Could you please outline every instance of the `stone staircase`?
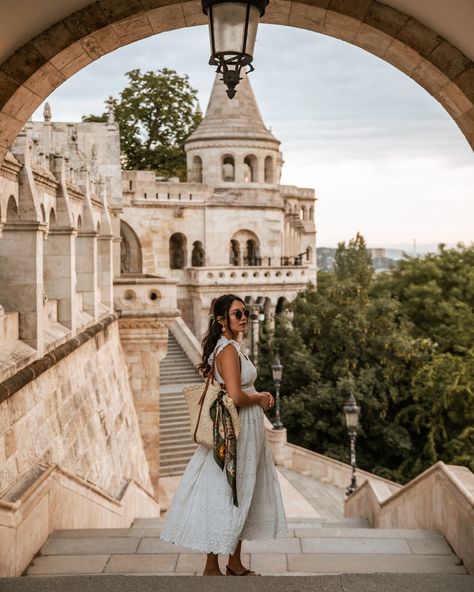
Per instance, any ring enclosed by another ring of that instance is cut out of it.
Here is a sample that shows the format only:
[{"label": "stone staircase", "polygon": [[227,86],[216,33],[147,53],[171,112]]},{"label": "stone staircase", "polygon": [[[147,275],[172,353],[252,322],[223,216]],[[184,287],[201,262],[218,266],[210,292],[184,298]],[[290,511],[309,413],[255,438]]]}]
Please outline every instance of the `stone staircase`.
[{"label": "stone staircase", "polygon": [[[371,529],[365,520],[341,518],[338,522],[312,518],[290,518],[288,522],[289,531],[286,537],[262,541],[243,541],[243,562],[265,576],[319,576],[320,582],[327,581],[321,576],[371,574],[370,586],[366,577],[364,585],[356,588],[313,585],[298,590],[360,590],[383,591],[404,589],[428,592],[445,592],[468,591],[474,582],[474,577],[468,576],[442,535],[437,530],[397,530]],[[206,557],[203,553],[178,547],[158,539],[163,523],[162,519],[136,519],[130,529],[60,530],[53,533],[24,574],[27,578],[35,576],[84,575],[99,575],[198,576],[202,574]],[[374,586],[376,574],[385,574],[385,582],[378,587]],[[404,584],[408,574],[416,584],[412,589]],[[221,557],[221,568],[225,569],[225,557]],[[174,589],[170,582],[168,589]]]},{"label": "stone staircase", "polygon": [[[381,592],[466,592],[473,589],[474,577],[466,575],[466,570],[438,530],[372,529],[365,519],[343,517],[344,490],[286,468],[279,468],[280,478],[289,531],[285,537],[260,541],[243,541],[243,563],[266,577],[263,589],[284,592],[294,591]],[[133,576],[134,592],[157,590],[214,590],[211,577],[201,588],[202,577],[190,581],[188,577],[202,574],[206,557],[203,553],[179,547],[158,538],[164,521],[160,519],[136,519],[130,528],[112,529],[56,530],[50,537],[19,580],[35,582],[38,578],[71,577],[78,584],[75,589],[82,592],[81,582],[95,583],[93,576],[100,576],[101,590],[108,578]],[[240,590],[262,592],[261,588],[233,580],[235,584],[220,583],[216,590]],[[110,589],[125,589],[126,581],[111,579]],[[187,584],[181,582],[179,576],[188,576]],[[137,580],[138,576],[151,578],[145,582]],[[221,557],[221,568],[225,569],[225,557]],[[275,578],[271,576],[296,576],[289,578]]]},{"label": "stone staircase", "polygon": [[197,446],[192,439],[190,431],[190,422],[182,389],[185,385],[200,382],[201,378],[194,369],[192,364],[172,334],[169,332],[168,349],[167,354],[160,364],[160,477],[167,477],[181,475]]}]

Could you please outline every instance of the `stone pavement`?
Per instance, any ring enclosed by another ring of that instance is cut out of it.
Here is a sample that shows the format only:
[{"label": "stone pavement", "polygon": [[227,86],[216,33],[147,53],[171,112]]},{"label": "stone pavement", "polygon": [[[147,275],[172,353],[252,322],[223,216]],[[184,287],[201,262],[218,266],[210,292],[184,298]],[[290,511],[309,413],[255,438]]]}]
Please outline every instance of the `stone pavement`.
[{"label": "stone pavement", "polygon": [[453,575],[413,574],[373,574],[369,575],[337,575],[282,578],[271,576],[263,578],[245,578],[237,581],[233,578],[191,577],[130,576],[118,575],[86,576],[67,576],[24,578],[0,578],[0,592],[7,592],[174,592],[402,592],[471,592],[474,588],[474,577]]},{"label": "stone pavement", "polygon": [[[464,587],[469,582],[474,590],[474,578],[469,577],[442,535],[437,530],[391,530],[370,528],[366,520],[343,518],[344,492],[336,487],[283,468],[279,474],[289,530],[288,535],[275,540],[255,541],[243,541],[243,562],[252,569],[269,578],[257,579],[261,582],[276,581],[273,576],[293,576],[281,580],[287,582],[286,592],[293,589],[292,581],[300,580],[299,576],[316,576],[312,590],[370,591],[379,589],[376,583],[372,589],[366,582],[386,582],[380,590],[388,592],[393,581],[393,590],[404,589],[400,577],[412,574],[411,585],[404,590],[453,592],[468,590]],[[112,576],[154,576],[157,590],[168,576],[174,576],[172,589],[180,590],[181,576],[198,576],[202,573],[205,561],[205,554],[176,546],[158,539],[163,519],[136,519],[130,529],[63,530],[54,532],[26,570],[26,578],[17,578],[41,582],[41,590],[46,590],[43,585],[59,586],[53,576],[83,576],[67,582],[81,582],[84,586],[89,580],[84,576],[100,575],[101,591]],[[386,574],[371,580],[361,574]],[[200,589],[197,578],[192,577],[192,589]],[[428,582],[437,582],[435,588],[423,587]],[[225,557],[221,557],[221,569],[225,570]],[[214,578],[200,578],[200,581],[214,582]],[[176,481],[169,481],[169,488],[176,487]],[[147,578],[139,580],[146,586],[150,583]],[[449,582],[449,587],[443,588],[441,582]],[[426,574],[416,579],[415,574]],[[67,592],[73,592],[68,583]],[[239,591],[244,582],[239,581]],[[7,589],[0,586],[0,592]]]}]

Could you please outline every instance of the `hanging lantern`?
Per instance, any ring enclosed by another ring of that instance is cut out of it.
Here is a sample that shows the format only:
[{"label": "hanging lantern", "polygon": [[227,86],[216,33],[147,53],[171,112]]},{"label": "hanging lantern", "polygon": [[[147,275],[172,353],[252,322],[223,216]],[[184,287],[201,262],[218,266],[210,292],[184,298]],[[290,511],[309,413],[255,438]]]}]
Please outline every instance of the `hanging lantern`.
[{"label": "hanging lantern", "polygon": [[236,93],[235,87],[241,79],[240,73],[243,67],[249,66],[248,73],[254,70],[252,63],[259,18],[264,15],[269,0],[246,0],[242,1],[224,0],[202,0],[202,9],[209,19],[209,29],[211,52],[209,64],[217,66],[216,72],[222,74],[224,83],[227,87],[227,95],[232,99]]}]

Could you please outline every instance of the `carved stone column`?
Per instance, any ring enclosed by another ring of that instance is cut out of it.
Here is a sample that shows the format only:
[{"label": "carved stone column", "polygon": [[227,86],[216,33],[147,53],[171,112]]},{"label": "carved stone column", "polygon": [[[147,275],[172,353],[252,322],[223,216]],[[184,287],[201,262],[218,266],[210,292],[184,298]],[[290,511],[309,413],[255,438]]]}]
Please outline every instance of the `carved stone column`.
[{"label": "carved stone column", "polygon": [[129,374],[129,378],[145,452],[149,467],[151,480],[155,494],[158,498],[159,484],[159,367],[160,361],[165,355],[167,351],[168,331],[167,324],[164,319],[158,319],[156,315],[138,316],[122,317],[119,321],[120,335]]},{"label": "carved stone column", "polygon": [[19,318],[20,338],[40,353],[43,351],[43,240],[45,225],[37,222],[26,222],[17,221],[5,224],[2,238],[0,242],[0,302],[9,311],[19,311]]},{"label": "carved stone column", "polygon": [[75,230],[71,228],[51,229],[44,244],[44,287],[47,298],[57,299],[58,313],[58,321],[71,330],[73,335],[76,330],[76,282],[75,259]]},{"label": "carved stone column", "polygon": [[97,251],[97,232],[81,232],[77,235],[76,242],[76,263],[77,291],[83,295],[83,307],[85,311],[91,315],[94,319],[98,319],[98,306],[99,298],[98,294]]}]

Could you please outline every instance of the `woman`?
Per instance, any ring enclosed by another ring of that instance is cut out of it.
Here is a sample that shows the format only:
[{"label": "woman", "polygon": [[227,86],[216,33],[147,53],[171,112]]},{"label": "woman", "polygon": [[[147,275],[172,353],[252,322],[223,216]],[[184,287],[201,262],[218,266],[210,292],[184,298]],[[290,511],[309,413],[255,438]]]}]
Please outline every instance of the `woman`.
[{"label": "woman", "polygon": [[169,510],[160,538],[178,545],[199,550],[208,554],[203,575],[222,575],[218,562],[218,554],[230,554],[225,575],[258,575],[245,567],[241,561],[241,544],[243,539],[257,539],[274,538],[287,532],[287,528],[279,484],[271,453],[266,447],[263,411],[273,407],[274,399],[269,392],[257,392],[253,386],[257,373],[255,367],[246,355],[241,352],[237,337],[245,331],[249,314],[242,299],[229,293],[218,298],[214,304],[208,330],[203,340],[203,361],[198,367],[204,377],[208,377],[214,361],[214,377],[217,382],[225,385],[228,394],[239,409],[241,432],[237,442],[236,499],[224,473],[214,459],[214,449],[201,446],[197,449],[187,466]]}]

